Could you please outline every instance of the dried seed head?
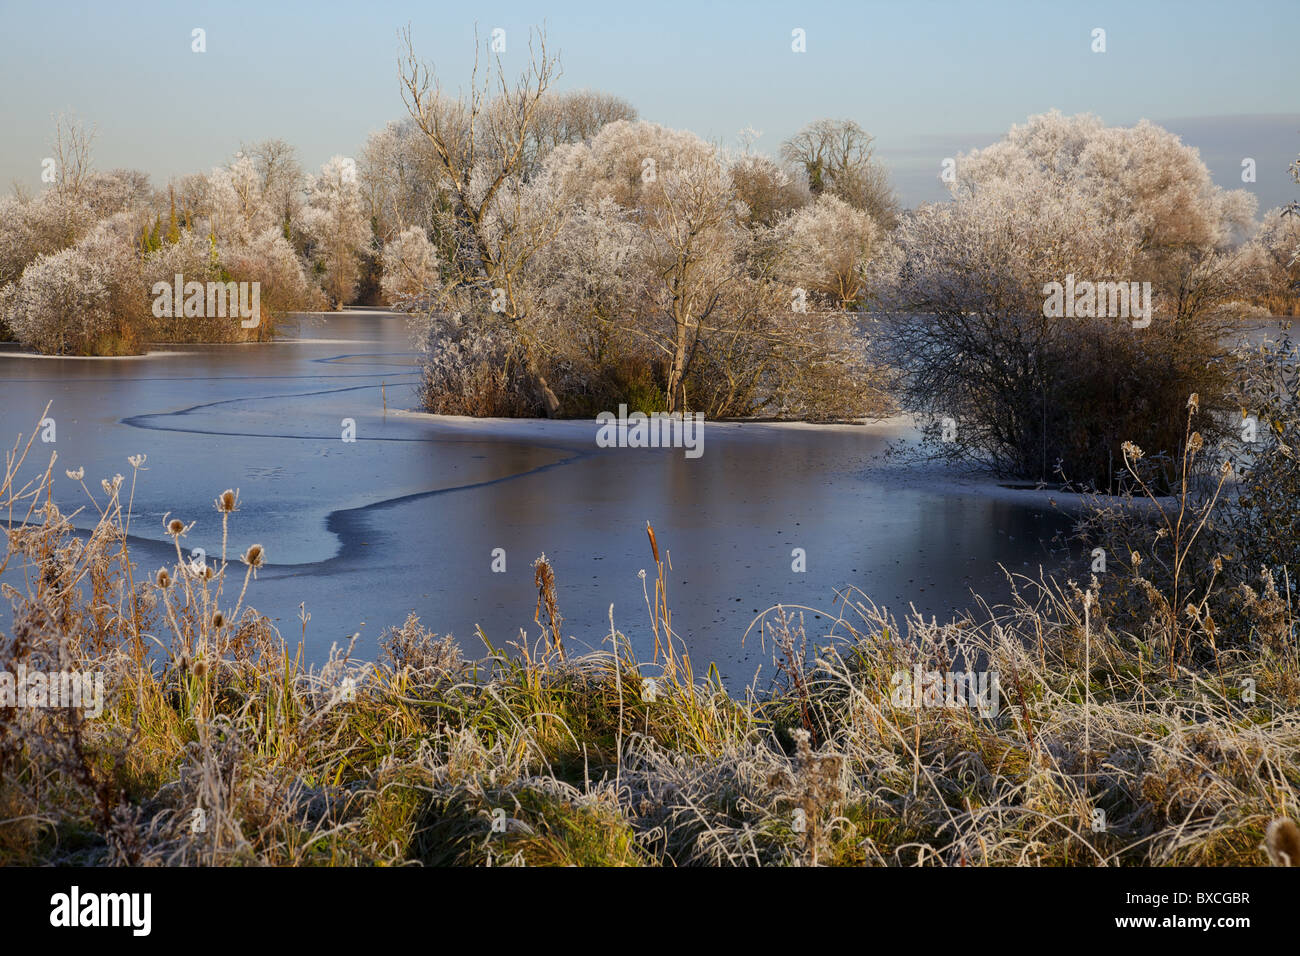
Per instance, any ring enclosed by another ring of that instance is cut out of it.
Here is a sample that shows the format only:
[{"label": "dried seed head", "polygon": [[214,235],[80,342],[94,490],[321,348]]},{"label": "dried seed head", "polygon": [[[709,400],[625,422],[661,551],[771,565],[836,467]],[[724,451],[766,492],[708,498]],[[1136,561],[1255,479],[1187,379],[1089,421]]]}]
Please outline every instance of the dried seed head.
[{"label": "dried seed head", "polygon": [[194,673],[196,677],[202,678],[209,672],[209,664],[204,660],[200,659],[194,663],[193,673]]},{"label": "dried seed head", "polygon": [[1273,820],[1267,827],[1265,845],[1273,866],[1284,866],[1289,867],[1300,866],[1300,830],[1292,820],[1280,817]]},{"label": "dried seed head", "polygon": [[171,578],[169,573],[164,568],[160,568],[156,573],[155,580],[156,586],[162,589],[167,589],[171,584]]},{"label": "dried seed head", "polygon": [[214,629],[219,629],[224,625],[225,621],[223,613],[217,610],[212,617],[211,624]]},{"label": "dried seed head", "polygon": [[129,456],[128,461],[132,466],[133,468],[138,469],[142,466],[147,459],[147,455],[142,453],[137,455]]},{"label": "dried seed head", "polygon": [[175,536],[183,534],[185,527],[182,521],[178,519],[171,519],[167,526],[167,532],[172,535]]},{"label": "dried seed head", "polygon": [[1199,412],[1199,397],[1198,393],[1193,392],[1189,397],[1187,404],[1187,408],[1190,409],[1193,414]]},{"label": "dried seed head", "polygon": [[228,513],[236,511],[238,507],[238,491],[227,488],[215,501],[215,506],[219,512]]},{"label": "dried seed head", "polygon": [[79,481],[84,478],[85,471],[84,467],[73,470],[66,470],[66,474],[71,480]]},{"label": "dried seed head", "polygon": [[1188,450],[1191,454],[1195,454],[1199,452],[1203,446],[1203,439],[1199,432],[1193,432],[1190,437],[1188,443]]},{"label": "dried seed head", "polygon": [[1130,441],[1124,441],[1121,446],[1123,454],[1127,457],[1138,460],[1144,457],[1144,451],[1136,444]]},{"label": "dried seed head", "polygon": [[242,558],[244,563],[254,568],[259,568],[263,566],[265,557],[263,546],[259,544],[252,544]]}]

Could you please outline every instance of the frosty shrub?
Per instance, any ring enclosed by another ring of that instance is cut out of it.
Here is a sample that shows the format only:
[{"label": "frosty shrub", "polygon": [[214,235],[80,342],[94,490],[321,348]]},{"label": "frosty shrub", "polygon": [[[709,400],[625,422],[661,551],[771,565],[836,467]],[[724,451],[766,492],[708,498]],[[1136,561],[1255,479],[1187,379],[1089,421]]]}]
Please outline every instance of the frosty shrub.
[{"label": "frosty shrub", "polygon": [[1288,330],[1255,348],[1243,349],[1242,362],[1241,405],[1249,409],[1258,422],[1253,442],[1241,442],[1241,432],[1233,432],[1224,452],[1236,465],[1240,483],[1237,496],[1216,520],[1217,547],[1234,558],[1230,578],[1242,583],[1252,583],[1263,568],[1276,578],[1279,588],[1288,584],[1293,591],[1300,586],[1300,514],[1295,503],[1300,497],[1300,375],[1296,374],[1300,356]]},{"label": "frosty shrub", "polygon": [[515,325],[487,311],[467,315],[436,312],[430,315],[424,354],[423,405],[433,413],[485,417],[540,417],[546,414],[544,402],[538,391],[536,378],[527,371],[523,344]]},{"label": "frosty shrub", "polygon": [[[211,239],[185,229],[175,243],[167,243],[147,257],[142,267],[151,306],[153,284],[161,282],[171,286],[178,274],[187,282],[221,281],[221,276]],[[239,330],[239,321],[228,318],[185,317],[178,307],[172,317],[155,317],[150,306],[148,313],[149,338],[159,342],[234,341]]]},{"label": "frosty shrub", "polygon": [[[1127,129],[1105,128],[1095,117],[1052,114],[1032,118],[996,145],[958,158],[952,202],[925,205],[907,215],[894,236],[894,278],[888,291],[894,315],[889,335],[896,363],[907,372],[907,404],[924,414],[958,421],[956,440],[941,446],[946,453],[979,461],[1006,475],[1108,488],[1120,463],[1120,444],[1127,439],[1147,449],[1150,460],[1180,461],[1186,396],[1199,392],[1207,439],[1222,430],[1232,375],[1222,336],[1230,329],[1251,273],[1246,256],[1234,244],[1249,222],[1253,199],[1215,187],[1197,153],[1165,131],[1146,123]],[[1127,317],[1045,317],[1046,285],[1071,276],[1091,282],[1151,282],[1154,311],[1149,327],[1135,328]]]},{"label": "frosty shrub", "polygon": [[261,323],[253,330],[243,330],[234,322],[234,334],[248,334],[260,341],[270,338],[275,332],[277,318],[291,312],[321,308],[325,303],[323,293],[308,278],[292,245],[277,228],[272,227],[259,232],[245,243],[223,243],[219,245],[220,264],[224,275],[235,281],[259,282],[260,287]]},{"label": "frosty shrub", "polygon": [[148,310],[137,259],[121,216],[102,223],[76,245],[56,253],[40,256],[24,270],[18,282],[7,290],[0,302],[4,321],[21,343],[47,354],[123,354],[137,349],[141,331],[141,316]]}]

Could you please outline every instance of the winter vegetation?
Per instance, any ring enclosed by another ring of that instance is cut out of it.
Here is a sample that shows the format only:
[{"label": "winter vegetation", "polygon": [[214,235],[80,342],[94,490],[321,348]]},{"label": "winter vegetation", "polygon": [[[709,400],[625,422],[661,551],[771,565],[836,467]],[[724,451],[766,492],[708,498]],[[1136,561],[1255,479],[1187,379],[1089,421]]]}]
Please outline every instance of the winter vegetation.
[{"label": "winter vegetation", "polygon": [[[1240,241],[1251,227],[1254,200],[1245,192],[1216,188],[1197,153],[1148,122],[1126,129],[1106,128],[1095,117],[1049,113],[1013,129],[1002,142],[957,159],[952,202],[927,206],[908,215],[894,236],[896,265],[891,308],[903,316],[890,332],[895,363],[907,370],[905,404],[935,416],[948,416],[960,423],[949,453],[975,459],[1013,476],[1109,488],[1120,459],[1120,442],[1127,439],[1176,460],[1181,457],[1181,410],[1188,394],[1198,392],[1212,429],[1226,427],[1228,413],[1236,410],[1226,334],[1249,311],[1244,300],[1261,286],[1261,244]],[[1116,298],[1105,293],[1058,318],[1045,315],[1045,286],[1071,277],[1091,283],[1150,283],[1154,313],[1146,327],[1111,313]]]},{"label": "winter vegetation", "polygon": [[[104,714],[0,705],[0,864],[1157,865],[1300,865],[1300,640],[1295,609],[1300,571],[1300,375],[1289,335],[1246,350],[1233,342],[1246,319],[1293,312],[1300,286],[1300,203],[1260,214],[1248,193],[1218,187],[1197,151],[1153,123],[1110,128],[1094,115],[1034,115],[988,147],[955,157],[947,201],[902,209],[868,133],[852,120],[813,120],[770,157],[641,119],[632,104],[600,92],[555,90],[560,66],[539,32],[518,78],[487,56],[454,96],[406,35],[397,73],[406,115],[308,176],[283,141],[247,144],[225,165],[155,188],[142,173],[92,169],[90,133],[63,120],[56,131],[57,180],[38,195],[0,199],[0,331],[48,355],[129,354],[156,342],[267,339],[286,312],[377,302],[408,313],[423,352],[423,409],[455,415],[586,418],[614,408],[828,422],[908,411],[924,422],[927,450],[1010,479],[1084,494],[1074,545],[1102,562],[1091,575],[1012,577],[1013,599],[944,621],[889,616],[856,590],[828,594],[825,609],[770,607],[743,636],[771,654],[775,679],[730,691],[671,622],[668,550],[648,524],[645,621],[610,620],[601,651],[571,656],[555,583],[565,570],[537,559],[537,633],[479,634],[481,658],[412,617],[386,632],[377,662],[336,647],[323,667],[305,665],[307,632],[285,636],[252,608],[267,549],[252,542],[237,557],[239,494],[219,494],[220,559],[198,566],[183,557],[193,515],[163,520],[177,557],[146,577],[128,549],[140,455],[69,516],[53,502],[54,457],[37,463],[31,435],[7,453],[0,494],[14,624],[0,642],[0,673],[89,671],[105,676]],[[155,314],[149,290],[180,273],[189,281],[260,282],[264,320],[252,330],[227,317]],[[899,702],[897,675],[980,668],[1000,674],[996,712]],[[624,629],[639,629],[654,657],[639,660]]]},{"label": "winter vegetation", "polygon": [[[307,668],[298,634],[285,638],[251,607],[267,551],[255,542],[237,554],[239,494],[227,489],[213,501],[223,526],[221,556],[199,567],[184,552],[193,516],[163,519],[177,558],[148,576],[132,564],[127,544],[142,456],[88,497],[99,517],[83,537],[49,496],[55,461],[25,463],[33,444],[20,438],[7,456],[0,503],[9,515],[2,568],[26,569],[24,590],[5,589],[15,609],[12,637],[0,643],[0,669],[10,674],[92,672],[103,678],[102,711],[0,706],[0,864],[221,865],[1294,865],[1300,858],[1295,818],[1300,796],[1300,651],[1291,594],[1266,564],[1256,577],[1190,561],[1206,518],[1232,512],[1217,496],[1187,492],[1155,523],[1124,525],[1131,566],[1080,584],[1018,578],[1015,600],[948,622],[891,618],[855,590],[836,596],[810,650],[806,609],[769,608],[744,636],[772,654],[777,678],[734,695],[690,658],[689,637],[672,626],[667,546],[648,525],[646,620],[631,623],[656,637],[653,659],[638,659],[611,608],[605,649],[568,656],[553,565],[536,561],[538,631],[506,646],[479,632],[487,656],[470,660],[453,638],[430,631],[413,615],[385,633],[379,661],[358,661],[337,645],[324,666]],[[899,698],[899,676],[977,667],[999,672],[992,711]],[[1274,561],[1269,535],[1257,522],[1227,523],[1244,553]],[[1266,455],[1294,487],[1295,463],[1279,440]],[[1099,515],[1103,534],[1120,534],[1118,523]],[[1289,437],[1298,423],[1292,403],[1282,433]]]},{"label": "winter vegetation", "polygon": [[[378,302],[411,313],[425,353],[424,406],[430,411],[475,415],[587,417],[626,402],[634,411],[700,411],[711,417],[849,420],[901,410],[956,423],[956,436],[935,450],[1019,478],[1113,490],[1122,439],[1177,461],[1182,402],[1194,390],[1211,420],[1224,429],[1240,402],[1224,335],[1247,317],[1291,311],[1297,287],[1300,218],[1290,209],[1257,214],[1249,194],[1216,187],[1197,152],[1158,126],[1107,127],[1094,116],[1036,115],[992,145],[958,157],[947,177],[951,200],[902,209],[866,130],[851,120],[816,119],[782,144],[775,158],[754,152],[752,129],[733,150],[639,118],[633,105],[605,93],[554,89],[560,63],[535,31],[525,72],[514,78],[488,53],[454,96],[405,34],[397,75],[407,115],[372,134],[354,159],[338,155],[307,176],[287,143],[275,140],[245,146],[226,164],[155,189],[141,172],[92,170],[92,133],[64,118],[56,126],[54,183],[35,197],[13,195],[0,204],[0,333],[49,354],[122,354],[156,341],[231,341],[274,336],[274,317],[293,310]],[[249,330],[223,316],[152,314],[150,288],[179,274],[196,281],[259,281],[266,320]],[[1151,291],[1151,322],[1139,330],[1109,314],[1119,282],[1126,296],[1133,282]],[[1044,288],[1068,279],[1103,292],[1064,315],[1044,314]]]},{"label": "winter vegetation", "polygon": [[[327,290],[345,284],[355,267],[340,262],[339,240],[322,241],[324,220],[331,218],[343,240],[354,241],[363,226],[355,182],[335,191],[313,179],[305,202],[302,196],[305,180],[289,145],[276,140],[245,147],[227,164],[155,190],[145,174],[124,169],[100,173],[91,168],[92,131],[61,117],[54,146],[56,181],[36,196],[13,195],[0,200],[0,333],[45,354],[108,355],[139,353],[151,342],[213,342],[267,339],[274,334],[276,318],[288,312],[313,308],[324,302]],[[154,284],[172,284],[177,274],[186,282],[260,283],[261,322],[249,329],[225,315],[208,314],[206,309],[159,316],[155,307]],[[322,172],[322,179],[339,178],[334,160]]]}]

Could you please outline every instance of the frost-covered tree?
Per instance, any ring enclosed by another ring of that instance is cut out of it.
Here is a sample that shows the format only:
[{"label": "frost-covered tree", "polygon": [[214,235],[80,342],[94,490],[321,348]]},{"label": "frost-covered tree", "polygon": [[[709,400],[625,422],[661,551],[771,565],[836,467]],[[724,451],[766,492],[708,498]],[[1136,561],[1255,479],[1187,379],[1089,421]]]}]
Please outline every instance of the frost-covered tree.
[{"label": "frost-covered tree", "polygon": [[748,224],[770,227],[789,214],[807,205],[812,200],[806,177],[800,170],[793,170],[765,156],[754,154],[745,154],[732,161],[727,168],[738,198],[747,208],[746,220]]},{"label": "frost-covered tree", "polygon": [[[1151,453],[1177,455],[1182,440],[1187,394],[1197,391],[1204,410],[1225,408],[1228,370],[1219,342],[1249,276],[1242,255],[1232,245],[1253,212],[1249,198],[1216,188],[1195,151],[1148,122],[1122,129],[1105,127],[1094,117],[1049,113],[1014,128],[999,144],[958,157],[952,202],[926,205],[907,215],[893,236],[894,278],[887,292],[897,317],[889,336],[898,363],[908,371],[908,402],[919,411],[957,421],[957,440],[943,447],[946,452],[970,455],[1007,473],[1049,481],[1059,476],[1108,487],[1122,440],[1135,440]],[[1074,318],[1045,315],[1049,283],[1064,284],[1071,275],[1081,283],[1151,283],[1151,325],[1135,329],[1131,315],[1104,318],[1112,297],[1097,296]]]},{"label": "frost-covered tree", "polygon": [[838,309],[849,309],[865,296],[870,261],[881,239],[880,229],[868,214],[829,194],[823,194],[814,203],[799,210],[781,221],[774,231],[778,268],[787,283],[828,299]]},{"label": "frost-covered tree", "polygon": [[304,175],[294,147],[281,139],[268,139],[241,147],[241,153],[251,158],[258,177],[261,196],[275,222],[288,238],[301,210]]},{"label": "frost-covered tree", "polygon": [[312,254],[322,272],[322,285],[335,308],[342,308],[354,293],[359,275],[359,262],[361,254],[368,249],[371,239],[370,227],[363,210],[355,162],[343,156],[335,156],[323,165],[319,174],[308,178],[308,200],[302,214],[304,231],[312,241]]},{"label": "frost-covered tree", "polygon": [[588,144],[558,149],[553,156],[555,181],[562,192],[590,205],[606,200],[633,211],[646,270],[645,288],[649,307],[635,325],[666,367],[665,389],[668,411],[682,411],[689,405],[684,386],[703,339],[727,324],[727,289],[744,274],[739,250],[745,239],[734,188],[714,149],[693,134],[672,130],[651,123],[619,121],[608,125]]},{"label": "frost-covered tree", "polygon": [[582,89],[559,93],[547,92],[539,103],[534,122],[529,131],[526,168],[530,170],[537,168],[556,147],[588,141],[605,126],[616,121],[635,121],[638,117],[637,110],[623,98],[598,91]]},{"label": "frost-covered tree", "polygon": [[253,236],[278,225],[276,213],[267,201],[262,190],[262,181],[252,157],[240,154],[228,165],[214,168],[208,178],[207,204],[211,231],[220,238],[239,243],[249,242]]},{"label": "frost-covered tree", "polygon": [[438,75],[418,58],[408,30],[404,35],[406,50],[399,68],[404,105],[436,156],[440,185],[449,199],[444,229],[454,237],[448,263],[452,287],[475,289],[485,298],[496,288],[507,290],[506,317],[514,319],[523,314],[514,294],[522,268],[538,247],[551,239],[553,231],[514,233],[515,225],[534,222],[518,208],[530,144],[547,91],[558,71],[558,61],[547,53],[544,33],[539,32],[530,38],[528,63],[518,80],[510,81],[499,56],[492,55],[489,68],[480,69],[478,48],[466,94],[454,99],[443,93]]},{"label": "frost-covered tree", "polygon": [[441,289],[441,282],[436,251],[422,227],[410,226],[385,245],[382,256],[382,273],[381,288],[385,298],[391,303],[400,303],[435,294]]},{"label": "frost-covered tree", "polygon": [[736,164],[698,137],[651,123],[617,121],[606,126],[588,143],[556,148],[546,165],[558,192],[576,208],[554,241],[537,257],[529,284],[538,288],[543,321],[534,327],[553,371],[547,377],[561,384],[566,397],[578,392],[592,401],[614,389],[672,410],[697,409],[713,415],[785,414],[849,415],[864,407],[844,372],[860,368],[861,343],[823,311],[795,312],[790,288],[770,275],[749,224],[750,207],[739,199],[730,171]]},{"label": "frost-covered tree", "polygon": [[820,119],[809,124],[781,145],[782,158],[805,169],[810,189],[814,195],[829,193],[868,213],[872,219],[888,229],[896,223],[899,205],[883,166],[875,157],[872,137],[856,122],[849,120]]},{"label": "frost-covered tree", "polygon": [[439,186],[442,175],[437,157],[428,140],[411,119],[390,123],[383,129],[370,134],[359,158],[358,167],[363,201],[367,216],[373,224],[376,236],[383,242],[388,242],[408,228],[417,226],[432,234],[437,229],[450,200],[446,190]]}]

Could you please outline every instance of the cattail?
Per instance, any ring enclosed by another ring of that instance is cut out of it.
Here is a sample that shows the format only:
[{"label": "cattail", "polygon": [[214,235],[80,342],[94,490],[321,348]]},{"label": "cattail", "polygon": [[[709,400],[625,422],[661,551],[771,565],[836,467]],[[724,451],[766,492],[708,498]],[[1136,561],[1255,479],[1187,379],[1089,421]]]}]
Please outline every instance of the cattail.
[{"label": "cattail", "polygon": [[647,523],[647,531],[655,562],[658,563],[660,560],[659,551],[657,545],[656,537],[652,527],[648,521]]},{"label": "cattail", "polygon": [[171,578],[168,572],[164,568],[160,568],[156,573],[155,582],[160,589],[167,589],[171,583]]},{"label": "cattail", "polygon": [[215,501],[215,506],[218,511],[224,513],[229,513],[237,510],[238,502],[238,491],[227,488]]},{"label": "cattail", "polygon": [[264,562],[264,550],[262,545],[253,543],[242,557],[243,562],[253,568],[259,568],[263,566]]},{"label": "cattail", "polygon": [[1294,822],[1286,818],[1276,818],[1269,825],[1266,832],[1265,846],[1273,865],[1291,867],[1300,865],[1300,830]]}]

